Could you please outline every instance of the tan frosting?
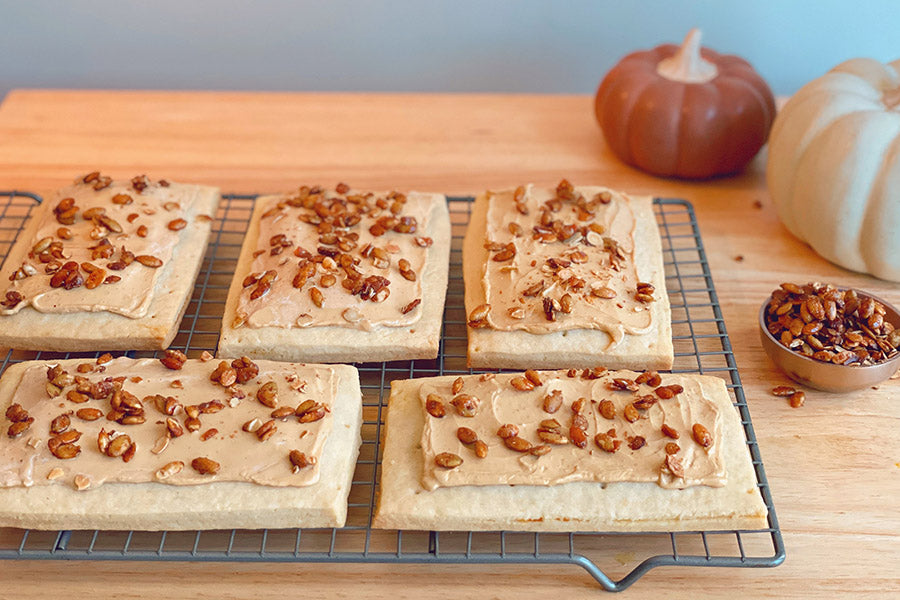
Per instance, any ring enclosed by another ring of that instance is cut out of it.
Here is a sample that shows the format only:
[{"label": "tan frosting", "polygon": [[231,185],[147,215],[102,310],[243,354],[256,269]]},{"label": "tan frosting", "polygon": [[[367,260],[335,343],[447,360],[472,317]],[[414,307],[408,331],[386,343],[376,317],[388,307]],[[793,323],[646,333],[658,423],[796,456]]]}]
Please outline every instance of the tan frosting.
[{"label": "tan frosting", "polygon": [[[86,263],[105,269],[105,276],[118,276],[122,280],[89,289],[84,285],[69,290],[49,286],[52,274],[45,271],[46,265],[32,252],[26,255],[24,263],[16,266],[34,274],[11,282],[5,290],[20,293],[25,299],[9,309],[0,307],[0,315],[14,314],[27,306],[44,313],[109,312],[132,318],[146,317],[161,270],[143,265],[136,261],[121,270],[108,269],[108,265],[119,260],[122,245],[135,256],[150,255],[167,264],[185,228],[179,231],[172,231],[167,226],[169,222],[180,218],[185,219],[189,228],[194,216],[190,193],[180,184],[161,185],[152,182],[139,193],[130,182],[115,182],[100,190],[80,181],[58,191],[48,202],[52,208],[58,206],[62,199],[73,198],[79,211],[73,224],[66,225],[58,222],[53,210],[42,211],[37,232],[27,244],[31,250],[38,241],[49,237],[63,244],[63,257],[58,263],[74,261],[80,265]],[[91,220],[84,220],[82,212],[95,207],[105,208],[105,214],[120,225],[122,233],[115,233]],[[110,258],[92,258],[92,247],[99,243],[99,236],[106,237],[115,248],[115,252]],[[111,199],[118,194],[126,194],[134,200],[128,204],[115,204]],[[69,241],[58,237],[58,229],[67,227],[73,235]],[[141,226],[147,227],[147,237],[139,237],[136,233]],[[86,281],[88,273],[82,269],[81,274]]]},{"label": "tan frosting", "polygon": [[[316,225],[303,221],[300,217],[316,219],[314,210],[290,204],[291,195],[273,198],[265,205],[259,228],[258,249],[249,273],[258,276],[273,269],[278,274],[269,291],[257,299],[250,299],[255,285],[249,285],[242,290],[236,312],[238,321],[235,326],[292,328],[297,327],[332,326],[369,330],[375,325],[394,327],[407,326],[420,320],[421,306],[416,306],[404,314],[403,309],[416,299],[422,299],[422,280],[428,249],[417,244],[415,239],[426,235],[429,214],[434,202],[434,195],[408,193],[399,216],[413,217],[418,224],[415,233],[387,232],[379,236],[372,235],[370,228],[380,217],[393,216],[389,209],[393,202],[384,194],[321,192],[326,204],[336,198],[356,197],[358,203],[349,203],[361,218],[359,223],[336,231],[348,237],[345,248],[323,243]],[[340,252],[359,261],[356,267],[363,277],[380,276],[390,280],[388,297],[376,301],[363,299],[342,285],[346,278],[345,270],[334,260],[327,260],[318,252],[319,248]],[[308,278],[301,288],[294,287],[294,277],[304,262],[312,262],[316,268],[314,275]],[[385,266],[376,265],[374,256],[363,257],[360,253],[370,244],[383,250],[391,262]],[[288,246],[273,257],[271,241],[277,235],[286,235]],[[401,275],[398,266],[400,259],[408,260],[416,281],[409,281]],[[313,286],[322,294],[322,307],[316,306],[311,296]],[[297,255],[298,246],[317,259],[310,261]],[[336,282],[326,288],[322,276],[335,276]]]},{"label": "tan frosting", "polygon": [[[208,378],[220,361],[189,360],[181,370],[168,370],[156,359],[130,359],[122,357],[106,364],[103,372],[84,375],[94,383],[108,377],[126,377],[122,388],[141,399],[154,394],[173,397],[186,406],[218,399],[226,405],[222,411],[200,415],[201,427],[193,433],[184,427],[186,415],[182,408],[173,416],[184,429],[183,435],[170,438],[164,450],[157,454],[152,450],[159,440],[166,437],[165,415],[157,410],[152,401],[143,401],[147,422],[139,425],[124,425],[102,418],[89,422],[72,415],[70,428],[82,432],[79,455],[71,459],[57,459],[48,448],[50,421],[61,414],[87,407],[97,407],[105,413],[110,410],[110,400],[92,400],[78,404],[68,401],[65,394],[75,386],[68,386],[59,397],[49,399],[46,390],[48,363],[31,366],[26,371],[13,397],[34,419],[30,429],[15,439],[6,435],[7,419],[0,440],[0,487],[55,485],[71,485],[76,475],[88,476],[91,489],[107,482],[143,483],[157,481],[156,471],[174,460],[185,463],[181,472],[161,481],[173,485],[190,485],[224,481],[247,482],[270,486],[308,486],[319,480],[319,458],[332,425],[331,412],[313,423],[300,423],[296,417],[276,421],[277,431],[262,443],[254,433],[242,431],[242,425],[255,418],[265,423],[273,411],[256,400],[256,392],[261,384],[272,381],[277,384],[278,406],[294,407],[311,398],[329,407],[337,390],[337,380],[331,367],[259,361],[259,377],[231,387],[247,394],[243,399],[232,398],[232,393]],[[138,445],[134,458],[128,462],[101,454],[97,441],[100,428],[126,434]],[[222,465],[216,475],[203,475],[192,468],[191,460],[206,456]],[[294,473],[288,455],[291,450],[299,450],[318,462]],[[202,442],[201,435],[213,427],[219,431],[212,438]],[[63,469],[58,478],[48,479],[54,469]],[[171,387],[174,380],[180,380],[180,387]]]},{"label": "tan frosting", "polygon": [[[487,380],[477,375],[464,377],[463,393],[475,396],[480,402],[475,417],[461,417],[449,402],[453,397],[449,381],[438,384],[430,381],[423,384],[420,394],[425,420],[422,438],[424,461],[423,485],[428,491],[441,487],[481,485],[554,485],[577,481],[608,482],[657,482],[662,488],[678,489],[699,485],[722,487],[727,476],[721,453],[721,419],[713,402],[705,397],[696,381],[675,375],[663,375],[663,385],[678,383],[685,391],[668,400],[661,400],[646,410],[636,422],[630,423],[622,417],[624,406],[635,399],[636,394],[626,391],[612,391],[606,386],[614,377],[634,379],[635,372],[619,371],[591,380],[568,376],[566,371],[539,372],[543,384],[531,391],[519,391],[510,386],[511,374],[499,374]],[[588,399],[583,415],[588,419],[587,448],[581,449],[571,444],[551,446],[549,454],[537,456],[508,449],[497,433],[502,424],[515,424],[519,430],[519,436],[534,445],[544,444],[537,436],[538,424],[545,419],[556,418],[567,438],[573,415],[571,404],[581,397]],[[478,458],[473,450],[457,440],[458,427],[472,428],[488,447],[487,458]],[[684,469],[684,478],[675,477],[662,466],[666,457],[665,446],[672,441],[681,447],[675,456],[681,459]],[[613,428],[623,445],[613,454],[595,446],[594,435]],[[445,398],[446,416],[437,419],[425,411],[426,398],[431,392]],[[701,423],[712,433],[713,444],[705,449],[692,440],[693,423]],[[562,406],[554,415],[543,411],[543,398],[555,390],[560,390],[564,399]],[[462,465],[451,469],[436,466],[435,457],[444,451],[463,457]],[[616,418],[610,421],[598,413],[599,402],[606,398],[616,405]],[[646,445],[636,450],[629,448],[629,436],[644,436]],[[677,441],[665,436],[660,430],[664,423],[681,434]],[[653,388],[642,384],[637,395],[652,393]]]},{"label": "tan frosting", "polygon": [[[539,223],[542,205],[557,196],[553,190],[528,185],[521,203],[527,210],[528,215],[517,209],[513,191],[491,193],[487,217],[487,240],[499,246],[514,242],[517,252],[512,260],[496,261],[497,251],[492,251],[485,264],[482,280],[486,301],[491,307],[486,324],[497,330],[522,330],[537,334],[574,329],[599,329],[611,336],[610,349],[622,341],[625,334],[638,335],[650,331],[652,320],[650,306],[635,299],[638,278],[634,262],[634,239],[635,219],[628,196],[611,190],[605,190],[606,205],[593,197],[585,198],[594,215],[580,214],[575,202],[563,202],[559,211],[550,213],[553,220],[572,225],[581,230],[568,240],[547,243],[539,239],[534,229]],[[567,293],[573,300],[571,313],[556,312],[554,321],[547,320],[543,305],[545,297],[558,302]],[[613,299],[597,297],[591,290],[607,287],[616,293]],[[526,296],[525,292],[544,281],[544,289],[536,295]],[[563,268],[554,268],[548,265],[548,259],[569,261]],[[521,318],[515,318],[509,313],[517,310]],[[511,228],[519,227],[520,235],[512,233]]]}]

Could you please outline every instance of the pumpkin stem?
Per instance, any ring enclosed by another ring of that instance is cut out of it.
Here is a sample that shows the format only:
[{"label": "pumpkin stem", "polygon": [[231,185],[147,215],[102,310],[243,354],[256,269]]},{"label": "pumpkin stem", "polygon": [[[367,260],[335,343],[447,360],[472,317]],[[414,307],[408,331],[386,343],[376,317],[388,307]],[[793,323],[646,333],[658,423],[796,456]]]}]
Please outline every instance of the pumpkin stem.
[{"label": "pumpkin stem", "polygon": [[682,44],[675,54],[660,61],[657,66],[657,73],[661,76],[671,80],[686,83],[704,83],[713,79],[718,75],[718,70],[715,64],[701,57],[700,50],[701,30],[694,28],[689,31]]}]

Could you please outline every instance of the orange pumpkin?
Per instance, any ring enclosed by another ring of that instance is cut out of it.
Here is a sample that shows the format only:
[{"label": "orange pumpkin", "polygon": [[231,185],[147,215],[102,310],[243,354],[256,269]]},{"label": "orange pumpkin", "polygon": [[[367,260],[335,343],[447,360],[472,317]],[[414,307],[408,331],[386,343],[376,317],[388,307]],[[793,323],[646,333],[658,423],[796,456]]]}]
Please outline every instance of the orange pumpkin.
[{"label": "orange pumpkin", "polygon": [[734,173],[746,166],[766,141],[775,115],[774,98],[769,87],[748,62],[740,57],[720,54],[707,48],[700,48],[700,32],[694,28],[686,37],[681,47],[673,44],[661,45],[652,50],[635,52],[623,58],[605,77],[599,87],[595,100],[595,113],[607,143],[614,153],[625,162],[656,175],[696,179]]}]

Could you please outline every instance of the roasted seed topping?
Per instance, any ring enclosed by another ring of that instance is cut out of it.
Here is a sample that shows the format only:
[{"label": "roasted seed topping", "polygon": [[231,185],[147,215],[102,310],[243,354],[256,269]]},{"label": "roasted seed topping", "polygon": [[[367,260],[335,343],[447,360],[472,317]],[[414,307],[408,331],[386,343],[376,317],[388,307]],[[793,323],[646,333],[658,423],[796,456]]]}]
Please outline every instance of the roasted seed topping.
[{"label": "roasted seed topping", "polygon": [[218,383],[225,387],[229,387],[237,381],[237,371],[225,361],[221,361],[215,370],[210,374],[210,380]]},{"label": "roasted seed topping", "polygon": [[635,381],[625,378],[612,378],[607,384],[608,389],[616,391],[630,391],[635,392],[639,389],[638,385]]},{"label": "roasted seed topping", "polygon": [[477,433],[473,430],[467,427],[459,427],[457,430],[457,439],[464,444],[471,444],[475,443],[478,439]]},{"label": "roasted seed topping", "polygon": [[290,451],[288,458],[293,467],[296,471],[295,472],[315,464],[316,460],[314,456],[309,456],[298,450],[295,449]]},{"label": "roasted seed topping", "polygon": [[684,478],[684,471],[682,459],[673,453],[665,455],[664,464],[665,466],[674,477],[680,478]]},{"label": "roasted seed topping", "polygon": [[479,403],[477,398],[468,394],[460,394],[451,399],[451,404],[455,407],[459,415],[465,417],[474,417],[477,411]]},{"label": "roasted seed topping", "polygon": [[213,475],[217,473],[220,468],[220,464],[212,459],[205,457],[198,457],[191,460],[191,465],[194,470],[203,475]]},{"label": "roasted seed topping", "polygon": [[187,360],[187,356],[183,352],[178,350],[169,349],[164,352],[164,356],[160,358],[160,362],[169,369],[174,370],[180,370]]},{"label": "roasted seed topping", "polygon": [[270,419],[262,424],[255,432],[257,437],[260,442],[264,442],[277,432],[277,428],[275,419]]},{"label": "roasted seed topping", "polygon": [[503,438],[506,447],[517,452],[529,452],[533,445],[525,439],[515,436],[511,436],[509,437]]},{"label": "roasted seed topping", "polygon": [[482,459],[487,457],[488,452],[488,446],[484,441],[480,440],[476,440],[472,445],[472,449],[477,457]]},{"label": "roasted seed topping", "polygon": [[573,425],[569,429],[569,439],[573,445],[579,448],[587,448],[588,437],[585,429]]},{"label": "roasted seed topping", "polygon": [[277,405],[277,384],[273,381],[269,381],[260,386],[256,396],[258,401],[263,405],[269,408],[275,408]]},{"label": "roasted seed topping", "polygon": [[678,431],[666,424],[661,425],[661,432],[667,437],[674,439],[679,439],[680,436]]},{"label": "roasted seed topping", "polygon": [[463,463],[463,459],[458,455],[448,452],[445,452],[435,455],[435,464],[441,468],[452,469],[459,466]]},{"label": "roasted seed topping", "polygon": [[486,319],[491,309],[490,304],[481,304],[471,311],[469,315],[468,325],[475,328],[486,327],[487,325]]},{"label": "roasted seed topping", "polygon": [[696,423],[692,427],[692,434],[694,441],[702,447],[707,448],[711,446],[713,442],[712,435],[704,425]]},{"label": "roasted seed topping", "polygon": [[80,419],[86,421],[95,421],[99,419],[103,416],[103,412],[99,409],[95,408],[84,408],[76,410],[75,415]]},{"label": "roasted seed topping", "polygon": [[407,314],[416,308],[421,302],[421,298],[416,298],[408,304],[404,306],[401,310],[401,314]]},{"label": "roasted seed topping", "polygon": [[307,400],[300,404],[295,410],[295,412],[300,423],[311,423],[323,419],[326,413],[326,410],[325,406],[312,400]]},{"label": "roasted seed topping", "polygon": [[[279,271],[284,267],[294,289],[303,289],[307,300],[293,303],[301,305],[296,317],[283,310],[275,311],[270,318],[304,327],[316,322],[331,324],[333,319],[342,319],[349,323],[377,322],[382,318],[377,309],[368,309],[339,296],[344,293],[375,303],[385,302],[399,287],[391,281],[416,281],[418,267],[413,259],[423,256],[418,248],[430,246],[430,238],[404,238],[395,234],[415,234],[419,225],[415,217],[405,214],[408,200],[404,194],[392,192],[384,196],[354,192],[346,185],[331,191],[318,187],[302,186],[295,195],[282,198],[262,215],[264,219],[278,215],[296,217],[296,221],[286,218],[281,221],[287,228],[264,223],[269,246],[254,256],[254,265]],[[250,301],[260,298],[272,288],[264,282],[252,282],[258,275],[254,274],[243,282],[250,290]],[[402,315],[410,314],[422,301],[412,295],[393,305]],[[245,319],[262,308],[242,301],[237,314]],[[293,245],[292,255],[300,259],[296,267],[288,266],[293,262],[283,249]],[[365,242],[366,230],[377,239]],[[311,227],[315,240],[304,229]],[[408,249],[414,251],[411,256],[402,255]],[[404,285],[398,289],[405,293],[409,288]],[[412,210],[421,209],[418,200]],[[299,236],[300,244],[289,238]]]},{"label": "roasted seed topping", "polygon": [[598,408],[600,413],[605,419],[612,420],[615,418],[616,414],[615,406],[612,401],[604,399],[600,401]]},{"label": "roasted seed topping", "polygon": [[617,451],[621,445],[623,441],[613,438],[609,433],[598,433],[594,438],[595,445],[601,449],[609,453],[613,453]]},{"label": "roasted seed topping", "polygon": [[445,416],[446,410],[443,402],[441,398],[435,394],[429,394],[426,399],[426,411],[432,416],[436,418],[441,418]]},{"label": "roasted seed topping", "polygon": [[546,443],[558,445],[564,445],[568,443],[568,439],[557,429],[538,429],[538,436],[541,441]]},{"label": "roasted seed topping", "polygon": [[33,422],[33,418],[29,417],[23,421],[14,422],[8,427],[7,431],[7,435],[12,438],[15,438],[21,435],[28,430]]},{"label": "roasted seed topping", "polygon": [[640,417],[640,415],[633,403],[629,403],[624,407],[623,412],[623,416],[628,423],[633,423],[637,421]]},{"label": "roasted seed topping", "polygon": [[683,393],[683,387],[677,384],[672,384],[674,385],[662,386],[659,387],[654,390],[657,396],[661,399],[667,400],[672,398],[678,394]]},{"label": "roasted seed topping", "polygon": [[295,416],[295,410],[291,407],[285,406],[283,407],[277,408],[270,413],[270,417],[274,419],[279,419],[284,420],[291,416]]},{"label": "roasted seed topping", "polygon": [[155,477],[159,480],[164,480],[180,473],[184,467],[184,463],[181,461],[171,461],[155,472]]},{"label": "roasted seed topping", "polygon": [[527,378],[522,376],[518,376],[511,379],[510,383],[513,388],[520,391],[528,391],[533,390],[535,386],[533,382]]},{"label": "roasted seed topping", "polygon": [[155,256],[147,255],[139,255],[135,257],[136,261],[142,265],[152,268],[158,268],[163,265],[163,261]]},{"label": "roasted seed topping", "polygon": [[543,398],[543,410],[550,414],[556,413],[562,405],[563,401],[563,398],[561,390],[555,390]]},{"label": "roasted seed topping", "polygon": [[785,283],[773,292],[765,312],[766,329],[783,345],[809,358],[841,365],[862,366],[880,363],[895,357],[900,346],[900,333],[895,324],[885,320],[886,310],[883,304],[852,289],[841,289],[828,284],[814,283],[803,285]]},{"label": "roasted seed topping", "polygon": [[[244,356],[239,359],[232,360],[231,367],[236,371],[236,379],[238,383],[245,383],[256,377],[259,373],[259,367],[248,357]],[[212,356],[209,357],[211,360]]]},{"label": "roasted seed topping", "polygon": [[4,300],[0,301],[0,305],[8,309],[12,309],[24,300],[24,296],[20,293],[13,290],[6,292]]},{"label": "roasted seed topping", "polygon": [[59,434],[64,432],[69,426],[71,422],[68,414],[63,414],[58,416],[51,421],[50,428],[50,434]]},{"label": "roasted seed topping", "polygon": [[529,369],[524,372],[524,377],[529,381],[536,387],[542,386],[542,381],[541,381],[539,373],[535,370]]},{"label": "roasted seed topping", "polygon": [[497,434],[501,439],[504,439],[518,436],[519,430],[517,426],[513,424],[505,424],[498,429]]},{"label": "roasted seed topping", "polygon": [[796,392],[795,388],[787,386],[777,386],[772,389],[772,394],[776,396],[790,396]]},{"label": "roasted seed topping", "polygon": [[5,413],[6,418],[13,422],[25,422],[30,418],[29,414],[19,403],[14,403],[8,407]]}]

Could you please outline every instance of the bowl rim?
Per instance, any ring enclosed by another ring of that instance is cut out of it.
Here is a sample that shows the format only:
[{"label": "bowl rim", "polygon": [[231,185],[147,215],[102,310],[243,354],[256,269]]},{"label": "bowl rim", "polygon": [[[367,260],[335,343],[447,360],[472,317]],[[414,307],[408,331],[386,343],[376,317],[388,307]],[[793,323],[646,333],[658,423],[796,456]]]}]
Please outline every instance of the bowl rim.
[{"label": "bowl rim", "polygon": [[[774,294],[774,290],[765,299],[758,312],[758,321],[760,329],[766,337],[774,343],[781,350],[787,352],[799,359],[821,368],[850,369],[862,371],[883,368],[887,365],[900,361],[900,352],[890,359],[869,365],[861,365],[853,363],[841,365],[817,360],[794,351],[786,347],[768,330],[765,320],[765,311]],[[863,295],[881,303],[900,317],[900,310],[892,304],[873,294],[857,288],[835,286],[839,289],[855,291],[859,295]]]}]

